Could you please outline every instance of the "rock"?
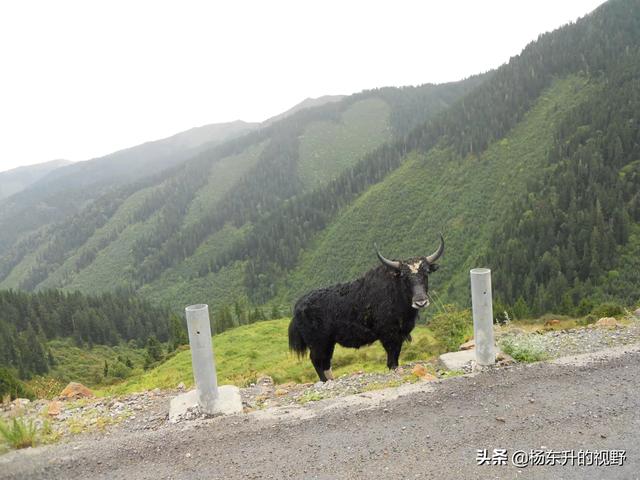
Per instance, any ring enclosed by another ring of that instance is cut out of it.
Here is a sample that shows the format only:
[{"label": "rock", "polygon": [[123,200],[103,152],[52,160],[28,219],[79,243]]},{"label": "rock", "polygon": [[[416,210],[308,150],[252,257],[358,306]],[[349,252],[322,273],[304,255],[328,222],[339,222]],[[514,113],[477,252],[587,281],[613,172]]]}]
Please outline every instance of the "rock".
[{"label": "rock", "polygon": [[498,362],[504,365],[507,364],[515,363],[515,360],[509,355],[501,351],[499,351],[496,355],[496,362]]},{"label": "rock", "polygon": [[51,401],[48,405],[48,415],[52,416],[56,416],[60,414],[62,410],[63,403],[61,401],[55,400]]},{"label": "rock", "polygon": [[27,405],[31,402],[29,399],[25,398],[16,398],[12,403],[12,408],[16,408],[23,407]]},{"label": "rock", "polygon": [[614,328],[619,325],[616,319],[612,317],[603,317],[598,320],[595,324],[596,327],[609,328]]},{"label": "rock", "polygon": [[424,365],[420,364],[416,364],[412,369],[411,373],[419,377],[421,377],[427,374],[428,373]]},{"label": "rock", "polygon": [[637,309],[633,312],[633,315],[638,319],[640,319],[640,308],[639,308]]},{"label": "rock", "polygon": [[475,343],[474,339],[472,339],[460,345],[459,349],[462,350],[469,350],[475,348]]},{"label": "rock", "polygon": [[70,382],[62,391],[59,396],[64,399],[92,398],[94,395],[92,391],[81,383],[74,382]]},{"label": "rock", "polygon": [[281,388],[277,388],[279,389],[276,389],[274,393],[275,393],[276,396],[282,396],[288,394],[289,392],[288,390]]},{"label": "rock", "polygon": [[508,332],[505,333],[515,336],[522,335],[526,334],[526,331],[522,329],[517,327],[512,327],[514,328],[510,328]]},{"label": "rock", "polygon": [[267,386],[272,386],[274,385],[274,381],[272,377],[268,376],[263,376],[258,378],[256,382],[258,385]]},{"label": "rock", "polygon": [[437,380],[437,377],[436,377],[428,372],[426,368],[421,364],[416,364],[412,369],[411,373],[425,381],[430,381]]},{"label": "rock", "polygon": [[177,385],[177,389],[181,391],[184,391],[186,388],[185,384],[182,382],[181,382]]},{"label": "rock", "polygon": [[551,320],[547,320],[544,324],[545,327],[552,327],[560,324],[560,320],[556,319],[549,319]]}]

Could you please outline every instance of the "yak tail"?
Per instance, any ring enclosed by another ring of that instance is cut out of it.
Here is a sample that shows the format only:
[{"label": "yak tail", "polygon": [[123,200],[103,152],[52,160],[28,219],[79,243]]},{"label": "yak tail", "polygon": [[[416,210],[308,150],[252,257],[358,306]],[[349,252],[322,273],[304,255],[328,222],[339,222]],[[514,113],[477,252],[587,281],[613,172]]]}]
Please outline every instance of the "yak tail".
[{"label": "yak tail", "polygon": [[289,343],[289,347],[290,351],[295,353],[298,358],[304,357],[308,349],[308,347],[303,338],[296,324],[297,317],[295,315],[289,326],[288,333]]}]

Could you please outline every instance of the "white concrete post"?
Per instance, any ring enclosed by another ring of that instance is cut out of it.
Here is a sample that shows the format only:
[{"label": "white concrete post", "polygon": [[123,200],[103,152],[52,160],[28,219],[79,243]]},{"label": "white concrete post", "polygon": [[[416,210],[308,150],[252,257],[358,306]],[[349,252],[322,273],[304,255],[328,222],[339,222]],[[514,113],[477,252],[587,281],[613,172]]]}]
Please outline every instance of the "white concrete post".
[{"label": "white concrete post", "polygon": [[492,297],[491,282],[491,273],[490,269],[484,268],[475,268],[470,271],[471,282],[472,304],[474,328],[474,335],[476,359],[478,365],[491,365],[495,363],[495,356],[493,322]]},{"label": "white concrete post", "polygon": [[217,378],[213,351],[209,318],[208,305],[204,304],[190,305],[185,308],[187,322],[194,378],[196,386],[198,404],[205,413],[211,414],[215,413],[215,404],[218,394]]}]

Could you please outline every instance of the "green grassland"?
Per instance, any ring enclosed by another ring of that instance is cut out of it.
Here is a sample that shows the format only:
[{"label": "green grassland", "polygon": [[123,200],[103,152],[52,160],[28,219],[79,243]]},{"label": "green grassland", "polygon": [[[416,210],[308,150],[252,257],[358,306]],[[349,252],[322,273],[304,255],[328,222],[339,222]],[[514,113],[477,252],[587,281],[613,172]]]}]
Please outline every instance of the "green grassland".
[{"label": "green grassland", "polygon": [[207,214],[210,209],[214,208],[215,204],[230,190],[237,181],[258,162],[260,155],[267,142],[262,143],[252,146],[238,155],[233,155],[222,159],[216,162],[212,165],[207,183],[203,187],[199,189],[190,206],[184,221],[185,226],[197,223],[200,217]]},{"label": "green grassland", "polygon": [[[145,349],[139,348],[133,344],[122,344],[113,346],[99,345],[78,347],[71,339],[60,339],[48,341],[47,346],[55,362],[45,377],[36,377],[25,383],[41,398],[52,398],[58,395],[68,382],[79,382],[91,388],[100,387],[120,382],[127,376],[140,375],[144,372]],[[133,367],[129,368],[121,361],[126,362],[128,360]],[[105,361],[108,366],[107,376],[104,375]]]},{"label": "green grassland", "polygon": [[326,183],[354,164],[365,154],[392,138],[392,133],[389,121],[390,107],[384,100],[376,98],[373,98],[357,102],[349,107],[341,116],[340,121],[323,121],[315,122],[308,126],[300,139],[300,152],[299,171],[301,180],[307,189],[314,188]]},{"label": "green grassland", "polygon": [[339,215],[303,254],[298,267],[282,281],[278,303],[289,303],[301,294],[313,288],[355,278],[376,264],[373,243],[377,242],[384,255],[390,258],[399,258],[430,254],[437,247],[438,231],[443,232],[446,240],[445,255],[441,262],[442,267],[432,278],[431,289],[449,302],[466,303],[468,297],[467,270],[475,266],[488,247],[491,232],[513,200],[525,189],[527,179],[539,174],[545,165],[547,151],[553,139],[554,129],[563,112],[579,104],[591,88],[582,77],[573,76],[557,81],[543,94],[521,122],[503,139],[490,145],[482,155],[461,158],[448,149],[435,148],[426,154],[411,153],[403,164],[383,181],[369,189]]},{"label": "green grassland", "polygon": [[[309,360],[296,358],[288,349],[287,330],[289,319],[279,319],[238,327],[213,337],[213,341],[217,367],[218,383],[245,386],[254,381],[261,375],[269,375],[278,383],[296,382],[300,383],[317,381],[317,376]],[[190,387],[193,383],[190,350],[185,350],[153,369],[130,378],[120,384],[102,389],[101,394],[121,394],[142,391],[155,388],[174,388],[181,382]],[[353,373],[360,371],[373,372],[386,372],[386,355],[380,344],[376,344],[356,350],[337,347],[333,362],[334,374],[339,375]],[[413,342],[404,346],[401,357],[401,362],[431,359],[438,351],[437,343],[428,328],[419,325],[413,332]]]}]

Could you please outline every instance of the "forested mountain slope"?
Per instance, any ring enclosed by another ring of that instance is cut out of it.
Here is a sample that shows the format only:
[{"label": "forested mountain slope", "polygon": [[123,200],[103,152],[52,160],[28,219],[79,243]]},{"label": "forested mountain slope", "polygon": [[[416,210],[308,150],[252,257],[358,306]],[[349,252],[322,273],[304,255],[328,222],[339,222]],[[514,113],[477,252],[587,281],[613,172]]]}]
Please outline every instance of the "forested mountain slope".
[{"label": "forested mountain slope", "polygon": [[171,341],[179,338],[183,343],[186,333],[184,327],[178,317],[164,309],[154,306],[126,292],[105,293],[97,296],[48,290],[35,293],[0,291],[0,367],[9,367],[24,379],[36,374],[45,374],[56,362],[47,346],[47,340],[72,338],[76,346],[91,346],[95,344],[110,345],[131,341],[143,347],[152,336],[155,341]]},{"label": "forested mountain slope", "polygon": [[[619,0],[607,3],[578,22],[542,36],[463,99],[398,141],[386,144],[324,188],[297,198],[259,223],[245,242],[245,248],[222,260],[225,275],[242,266],[246,291],[254,303],[272,302],[287,306],[305,290],[354,277],[376,263],[371,243],[376,239],[389,257],[423,254],[434,248],[438,231],[444,231],[448,246],[442,269],[435,275],[431,286],[444,301],[468,302],[467,269],[483,264],[494,268],[497,298],[511,308],[522,295],[526,312],[577,311],[594,302],[612,299],[629,303],[637,301],[640,290],[632,252],[638,250],[637,224],[638,180],[637,171],[638,129],[636,94],[640,69],[637,61],[640,44],[640,2]],[[565,257],[562,247],[571,250]]]},{"label": "forested mountain slope", "polygon": [[115,188],[158,173],[165,169],[178,165],[202,150],[251,130],[258,125],[237,121],[235,122],[208,125],[191,129],[164,139],[149,142],[104,156],[53,170],[0,203],[0,255],[20,237],[52,222],[63,219],[79,211],[91,201]]},{"label": "forested mountain slope", "polygon": [[[485,79],[480,76],[460,82],[438,86],[428,85],[398,89],[388,88],[365,92],[317,107],[300,110],[253,132],[205,150],[180,166],[120,188],[115,188],[65,220],[27,236],[15,244],[0,261],[0,287],[31,290],[52,287],[86,291],[107,291],[117,287],[143,289],[151,299],[158,295],[176,307],[187,299],[176,293],[173,299],[163,287],[165,283],[191,292],[190,298],[200,291],[208,297],[210,280],[231,289],[233,282],[228,277],[215,275],[215,258],[229,256],[231,249],[243,248],[245,238],[258,222],[285,205],[293,198],[324,187],[386,141],[401,138],[412,128],[442,111]],[[246,298],[245,291],[230,292],[224,299]],[[202,289],[194,288],[202,282]]]}]

